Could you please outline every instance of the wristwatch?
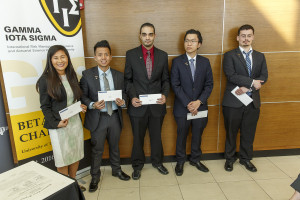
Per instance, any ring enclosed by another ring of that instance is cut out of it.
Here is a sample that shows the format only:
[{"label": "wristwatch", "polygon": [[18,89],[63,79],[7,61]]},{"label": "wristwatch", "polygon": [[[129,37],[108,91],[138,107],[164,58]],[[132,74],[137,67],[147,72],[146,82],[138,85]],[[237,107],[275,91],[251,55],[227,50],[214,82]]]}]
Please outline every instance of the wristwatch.
[{"label": "wristwatch", "polygon": [[93,109],[97,109],[95,107],[95,103],[93,103],[92,106]]}]

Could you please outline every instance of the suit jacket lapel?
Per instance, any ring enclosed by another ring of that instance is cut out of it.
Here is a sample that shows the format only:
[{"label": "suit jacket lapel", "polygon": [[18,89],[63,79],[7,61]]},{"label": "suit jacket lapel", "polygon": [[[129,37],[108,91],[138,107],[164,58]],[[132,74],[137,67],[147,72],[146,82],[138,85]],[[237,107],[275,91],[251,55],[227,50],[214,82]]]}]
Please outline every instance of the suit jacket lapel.
[{"label": "suit jacket lapel", "polygon": [[186,54],[185,54],[183,55],[182,56],[182,64],[186,70],[187,73],[191,81],[193,82],[192,74],[191,71],[188,59]]},{"label": "suit jacket lapel", "polygon": [[253,50],[252,55],[252,64],[251,77],[253,77],[254,71],[256,69],[257,65],[257,56],[256,51]]},{"label": "suit jacket lapel", "polygon": [[154,54],[154,64],[152,72],[151,78],[152,80],[153,74],[157,71],[159,60],[159,55],[157,50],[154,46],[154,52],[153,50]]},{"label": "suit jacket lapel", "polygon": [[112,75],[114,87],[115,90],[117,90],[118,86],[117,78],[114,70],[110,68]]},{"label": "suit jacket lapel", "polygon": [[238,47],[236,50],[236,54],[237,56],[243,64],[245,71],[246,69],[246,71],[248,75],[248,70],[244,56],[243,57],[242,53]]},{"label": "suit jacket lapel", "polygon": [[197,54],[196,61],[196,68],[194,76],[194,81],[195,83],[200,74],[201,68],[200,56],[198,55]]},{"label": "suit jacket lapel", "polygon": [[138,59],[140,63],[140,67],[141,65],[143,69],[141,70],[145,73],[144,74],[147,78],[148,80],[148,77],[145,63],[144,58],[142,51],[142,46],[140,46],[139,48],[138,46],[137,53]]},{"label": "suit jacket lapel", "polygon": [[96,87],[96,92],[99,93],[97,92],[101,90],[100,87],[101,89],[100,84],[99,78],[100,79],[99,75],[98,66],[97,66],[93,68],[93,73],[94,77],[90,77],[93,79],[95,87]]}]

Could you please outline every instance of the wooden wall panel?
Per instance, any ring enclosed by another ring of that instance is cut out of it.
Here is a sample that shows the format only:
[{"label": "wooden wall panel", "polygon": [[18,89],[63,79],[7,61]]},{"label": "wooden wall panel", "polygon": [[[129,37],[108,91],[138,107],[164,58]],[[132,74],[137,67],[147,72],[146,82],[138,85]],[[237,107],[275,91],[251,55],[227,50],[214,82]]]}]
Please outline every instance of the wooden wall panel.
[{"label": "wooden wall panel", "polygon": [[180,54],[184,52],[182,44],[183,38],[185,31],[192,28],[200,30],[204,38],[203,47],[200,52],[210,53],[221,52],[222,31],[223,0],[206,1],[204,0],[190,0],[188,4],[184,1],[178,1],[175,3],[171,0],[166,0],[162,1],[156,0],[149,2],[148,4],[143,1],[130,0],[124,1],[103,0],[99,1],[95,0],[86,0],[84,13],[85,21],[85,48],[86,56],[93,56],[92,48],[97,41],[104,39],[110,41],[112,47],[115,51],[114,55],[125,55],[126,51],[139,45],[139,29],[142,24],[148,22],[155,24],[157,36],[155,41],[155,45],[160,48],[171,54]]},{"label": "wooden wall panel", "polygon": [[255,150],[277,149],[296,148],[300,148],[300,129],[299,122],[300,116],[299,103],[283,103],[281,104],[263,104],[261,108],[261,113],[257,129],[254,147]]},{"label": "wooden wall panel", "polygon": [[259,0],[242,1],[232,0],[226,0],[226,5],[224,25],[224,51],[227,51],[237,47],[236,38],[238,28],[244,24],[251,24],[255,30],[255,39],[253,47],[257,50],[265,52],[276,51],[299,51],[299,45],[294,45],[297,43],[300,36],[300,4],[298,0],[283,0],[285,1]]},{"label": "wooden wall panel", "polygon": [[275,53],[265,54],[267,62],[269,75],[269,79],[266,84],[262,87],[261,92],[261,98],[263,102],[272,102],[295,101],[300,101],[300,80],[299,82],[300,75],[300,52],[296,53]]}]

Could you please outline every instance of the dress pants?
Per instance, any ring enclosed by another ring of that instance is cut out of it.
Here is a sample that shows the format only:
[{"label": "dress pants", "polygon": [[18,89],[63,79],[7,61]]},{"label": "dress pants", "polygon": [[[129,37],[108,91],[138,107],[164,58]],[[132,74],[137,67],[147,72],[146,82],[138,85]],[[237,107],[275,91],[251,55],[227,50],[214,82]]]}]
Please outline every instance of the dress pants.
[{"label": "dress pants", "polygon": [[91,169],[90,171],[92,178],[100,178],[101,173],[100,168],[102,159],[102,155],[104,150],[105,139],[107,139],[109,146],[109,156],[111,164],[112,169],[113,173],[121,170],[120,163],[119,141],[120,139],[121,127],[118,111],[110,116],[106,113],[101,113],[100,121],[99,121],[97,129],[91,133],[92,154]]},{"label": "dress pants", "polygon": [[204,129],[205,128],[207,124],[208,118],[200,118],[191,120],[187,120],[187,117],[175,117],[175,118],[177,125],[177,131],[176,152],[176,157],[177,163],[183,164],[186,160],[186,145],[187,137],[189,133],[189,131],[190,125],[192,130],[191,149],[191,154],[190,161],[195,162],[193,163],[199,162],[202,154],[201,147],[201,140]]},{"label": "dress pants", "polygon": [[252,159],[253,155],[253,145],[257,124],[259,117],[260,109],[254,107],[253,102],[247,106],[243,106],[239,108],[235,108],[223,106],[223,111],[224,121],[226,132],[225,155],[226,160],[231,161],[236,161],[235,155],[236,151],[236,140],[239,129],[240,131],[240,144],[239,159],[244,161],[248,161]]},{"label": "dress pants", "polygon": [[130,116],[131,123],[132,127],[133,137],[133,144],[131,158],[132,162],[132,166],[134,170],[141,170],[143,167],[145,162],[144,145],[144,140],[147,127],[149,131],[151,150],[151,161],[154,166],[160,165],[163,160],[163,150],[161,136],[161,131],[164,115],[157,117],[153,116],[150,110],[149,105],[146,112],[143,117],[136,117]]}]

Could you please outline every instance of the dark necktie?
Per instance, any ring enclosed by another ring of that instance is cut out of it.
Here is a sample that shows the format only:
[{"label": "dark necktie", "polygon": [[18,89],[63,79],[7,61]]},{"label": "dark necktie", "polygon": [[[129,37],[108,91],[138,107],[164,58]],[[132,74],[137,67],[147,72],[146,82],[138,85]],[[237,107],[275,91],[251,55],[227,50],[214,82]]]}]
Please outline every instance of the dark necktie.
[{"label": "dark necktie", "polygon": [[243,51],[243,55],[244,53],[246,57],[245,59],[246,61],[246,65],[248,70],[249,78],[251,75],[251,64],[250,55],[252,51],[251,49],[248,53],[247,53]]},{"label": "dark necktie", "polygon": [[195,68],[194,63],[194,59],[190,59],[190,67],[192,75],[193,81],[194,81]]},{"label": "dark necktie", "polygon": [[152,62],[150,54],[150,51],[147,51],[146,66],[146,67],[148,78],[149,80],[151,78],[152,70]]},{"label": "dark necktie", "polygon": [[[109,91],[110,89],[108,79],[106,77],[106,73],[103,73],[103,78],[105,91]],[[107,101],[106,104],[107,110],[107,112],[111,117],[112,113],[112,101]]]},{"label": "dark necktie", "polygon": [[[248,70],[248,74],[250,78],[251,74],[251,70],[252,72],[251,68],[251,64],[250,55],[252,51],[251,49],[248,53],[247,53],[243,51],[243,54],[245,54],[246,58],[245,57],[246,63],[247,68]],[[252,95],[252,92],[246,92],[247,95],[250,96]]]}]

